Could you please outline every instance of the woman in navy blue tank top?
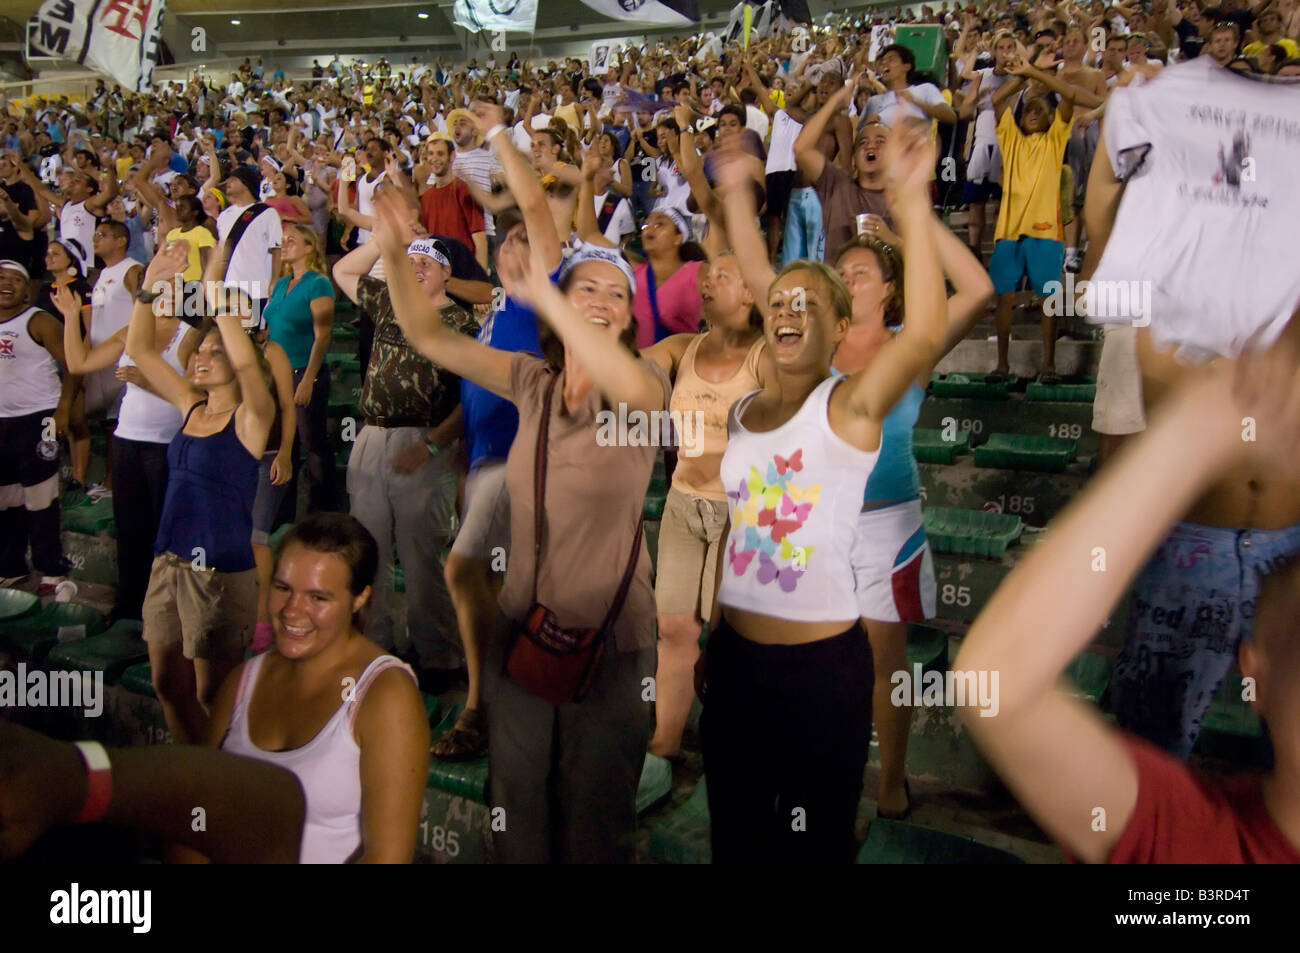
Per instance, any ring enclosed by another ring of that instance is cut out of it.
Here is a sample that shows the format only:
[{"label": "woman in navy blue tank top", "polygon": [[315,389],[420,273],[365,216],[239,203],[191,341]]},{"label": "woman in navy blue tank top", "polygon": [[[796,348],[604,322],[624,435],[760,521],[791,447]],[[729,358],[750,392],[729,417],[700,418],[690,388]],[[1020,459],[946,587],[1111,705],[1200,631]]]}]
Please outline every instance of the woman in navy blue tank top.
[{"label": "woman in navy blue tank top", "polygon": [[[203,321],[188,380],[175,372],[155,351],[152,288],[168,289],[187,264],[188,243],[182,240],[164,247],[148,268],[128,329],[126,351],[154,391],[184,414],[184,424],[168,448],[169,476],[143,614],[154,685],[175,743],[197,743],[205,736],[210,705],[227,674],[241,662],[255,622],[257,588],[252,547],[252,509],[258,481],[258,468],[276,412],[264,358],[244,331],[243,322],[251,313],[251,298],[234,292],[225,301],[210,293],[209,305],[216,317]],[[211,260],[206,277],[211,290],[225,267],[225,247]]]}]

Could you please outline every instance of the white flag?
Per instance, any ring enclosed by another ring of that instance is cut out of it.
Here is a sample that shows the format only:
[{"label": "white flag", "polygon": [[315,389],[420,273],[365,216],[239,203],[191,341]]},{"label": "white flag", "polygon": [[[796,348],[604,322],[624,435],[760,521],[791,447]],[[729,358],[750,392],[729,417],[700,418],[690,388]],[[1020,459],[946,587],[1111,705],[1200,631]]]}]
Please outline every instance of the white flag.
[{"label": "white flag", "polygon": [[456,24],[471,32],[506,31],[530,33],[534,32],[538,0],[455,0],[453,20]]},{"label": "white flag", "polygon": [[678,26],[691,26],[699,20],[698,0],[581,0],[586,6],[612,19],[647,24]]},{"label": "white flag", "polygon": [[153,69],[160,57],[161,29],[166,0],[45,0],[27,25],[28,57],[47,57],[72,61],[107,75],[123,86],[137,92],[145,92],[151,87]]}]

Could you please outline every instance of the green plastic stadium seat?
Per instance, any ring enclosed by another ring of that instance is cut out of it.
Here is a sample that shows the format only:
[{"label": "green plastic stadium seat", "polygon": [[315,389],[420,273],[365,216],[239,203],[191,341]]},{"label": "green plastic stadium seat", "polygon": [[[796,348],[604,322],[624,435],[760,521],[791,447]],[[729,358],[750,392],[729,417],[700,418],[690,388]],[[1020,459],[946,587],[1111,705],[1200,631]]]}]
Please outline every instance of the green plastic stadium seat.
[{"label": "green plastic stadium seat", "polygon": [[948,633],[941,629],[920,623],[908,624],[906,652],[909,665],[921,664],[924,673],[932,670],[943,671],[947,670],[948,654]]},{"label": "green plastic stadium seat", "polygon": [[50,603],[34,614],[0,624],[0,639],[18,653],[34,661],[41,662],[58,641],[59,631],[64,630],[71,640],[98,635],[105,627],[103,614],[92,607],[75,603]]},{"label": "green plastic stadium seat", "polygon": [[[479,803],[486,804],[486,789],[488,769],[488,759],[484,757],[472,762],[444,762],[431,759],[428,775],[428,786],[457,796],[464,797]],[[445,716],[432,730],[432,735],[435,740],[454,726],[464,706],[458,704],[450,706]]]},{"label": "green plastic stadium seat", "polygon": [[438,716],[440,711],[440,701],[438,697],[424,692],[420,692],[426,711],[426,716],[431,726],[437,723]]},{"label": "green plastic stadium seat", "polygon": [[1019,538],[1024,526],[1018,516],[981,511],[928,506],[923,512],[926,533],[930,543],[936,552],[1001,559],[1009,545]]},{"label": "green plastic stadium seat", "polygon": [[913,448],[916,460],[921,463],[944,464],[952,464],[957,455],[969,451],[969,433],[960,431],[952,441],[944,439],[942,430],[926,428],[913,428]]},{"label": "green plastic stadium seat", "polygon": [[1064,672],[1077,688],[1077,694],[1099,705],[1111,679],[1113,664],[1109,658],[1092,652],[1084,652],[1074,659]]},{"label": "green plastic stadium seat", "polygon": [[1085,377],[1080,382],[1064,383],[1048,386],[1036,381],[1029,383],[1026,389],[1026,399],[1030,401],[1048,401],[1090,403],[1094,401],[1096,396],[1096,377]]},{"label": "green plastic stadium seat", "polygon": [[294,523],[283,524],[269,535],[268,543],[273,552],[277,557],[285,540],[294,527]]},{"label": "green plastic stadium seat", "polygon": [[957,373],[931,375],[930,391],[935,397],[946,398],[971,398],[991,400],[1006,399],[1019,380],[1013,376],[1003,381],[995,383],[986,382],[983,376]]},{"label": "green plastic stadium seat", "polygon": [[405,577],[404,568],[400,563],[394,565],[394,589],[396,592],[405,593]]},{"label": "green plastic stadium seat", "polygon": [[973,451],[976,467],[987,467],[1054,472],[1063,472],[1078,453],[1078,441],[1074,439],[1036,435],[994,433],[990,435],[985,443]]},{"label": "green plastic stadium seat", "polygon": [[325,357],[325,363],[330,369],[332,373],[343,372],[354,374],[360,374],[360,364],[358,355],[346,353],[328,353]]},{"label": "green plastic stadium seat", "polygon": [[0,621],[8,621],[35,614],[39,610],[40,600],[36,594],[22,590],[3,587],[0,591]]},{"label": "green plastic stadium seat", "polygon": [[1269,764],[1270,746],[1263,736],[1261,722],[1248,702],[1243,699],[1243,682],[1240,674],[1234,672],[1225,677],[1214,697],[1205,718],[1202,731],[1195,750],[1199,754],[1222,758],[1253,766],[1265,766]]},{"label": "green plastic stadium seat", "polygon": [[710,837],[710,828],[705,777],[701,778],[695,789],[685,802],[653,826],[650,832],[649,855],[657,864],[709,864],[712,860]]},{"label": "green plastic stadium seat", "polygon": [[145,661],[127,667],[121,676],[120,683],[122,687],[136,694],[148,697],[155,698],[156,694],[152,684],[151,667],[149,662]]},{"label": "green plastic stadium seat", "polygon": [[108,631],[93,637],[58,645],[50,650],[47,660],[50,667],[103,673],[107,682],[116,683],[126,668],[148,658],[147,648],[141,636],[142,623],[136,620],[122,620],[113,625]]},{"label": "green plastic stadium seat", "polygon": [[352,327],[347,324],[336,322],[332,332],[332,341],[341,341],[354,342],[359,339],[360,333],[358,328]]},{"label": "green plastic stadium seat", "polygon": [[65,531],[90,535],[96,535],[111,528],[113,521],[112,497],[93,502],[88,498],[77,505],[64,509],[62,513],[62,523]]},{"label": "green plastic stadium seat", "polygon": [[978,842],[972,839],[907,823],[876,818],[871,824],[867,839],[856,858],[858,864],[1021,864],[1025,861],[1016,855]]},{"label": "green plastic stadium seat", "polygon": [[644,762],[636,796],[636,807],[638,816],[642,815],[668,798],[671,794],[672,780],[672,766],[666,759],[648,753]]}]

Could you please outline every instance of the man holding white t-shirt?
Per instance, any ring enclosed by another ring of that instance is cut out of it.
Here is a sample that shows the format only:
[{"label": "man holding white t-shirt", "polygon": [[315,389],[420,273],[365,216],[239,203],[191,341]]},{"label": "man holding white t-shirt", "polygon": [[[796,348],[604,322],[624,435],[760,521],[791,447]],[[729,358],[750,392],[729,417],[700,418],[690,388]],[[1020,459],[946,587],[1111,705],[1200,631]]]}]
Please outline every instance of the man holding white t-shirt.
[{"label": "man holding white t-shirt", "polygon": [[868,117],[878,115],[884,125],[892,127],[898,116],[907,116],[952,124],[956,122],[956,113],[943,97],[939,88],[932,83],[915,83],[915,56],[910,49],[899,44],[891,44],[882,51],[878,81],[874,85],[875,94],[871,96],[859,119],[859,129],[864,126]]},{"label": "man holding white t-shirt", "polygon": [[[282,232],[279,214],[273,209],[257,202],[260,175],[250,166],[238,166],[223,183],[231,204],[219,216],[217,222],[220,243],[226,258],[225,279],[250,295],[254,301],[254,313],[259,320],[269,295],[273,279],[280,270],[280,247]],[[234,233],[234,244],[229,243]]]}]

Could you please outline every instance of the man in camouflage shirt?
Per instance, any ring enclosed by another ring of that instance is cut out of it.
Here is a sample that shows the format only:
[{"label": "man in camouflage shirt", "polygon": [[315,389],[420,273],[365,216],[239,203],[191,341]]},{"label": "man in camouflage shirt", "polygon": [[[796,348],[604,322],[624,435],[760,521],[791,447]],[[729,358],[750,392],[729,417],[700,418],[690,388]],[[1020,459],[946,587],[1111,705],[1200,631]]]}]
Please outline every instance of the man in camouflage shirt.
[{"label": "man in camouflage shirt", "polygon": [[[358,405],[364,421],[350,456],[347,477],[351,513],[376,537],[382,568],[373,593],[367,635],[384,649],[394,645],[390,608],[393,549],[404,570],[407,627],[420,664],[422,687],[437,692],[454,682],[463,663],[455,612],[444,579],[442,554],[454,538],[458,474],[452,463],[456,442],[463,432],[459,378],[426,359],[408,343],[396,321],[385,282],[367,273],[378,258],[378,244],[368,242],[337,263],[334,277],[353,301],[375,319],[374,341]],[[451,256],[438,240],[415,239],[407,250],[417,277],[449,327],[472,337],[480,330],[472,314],[445,295]]]}]

